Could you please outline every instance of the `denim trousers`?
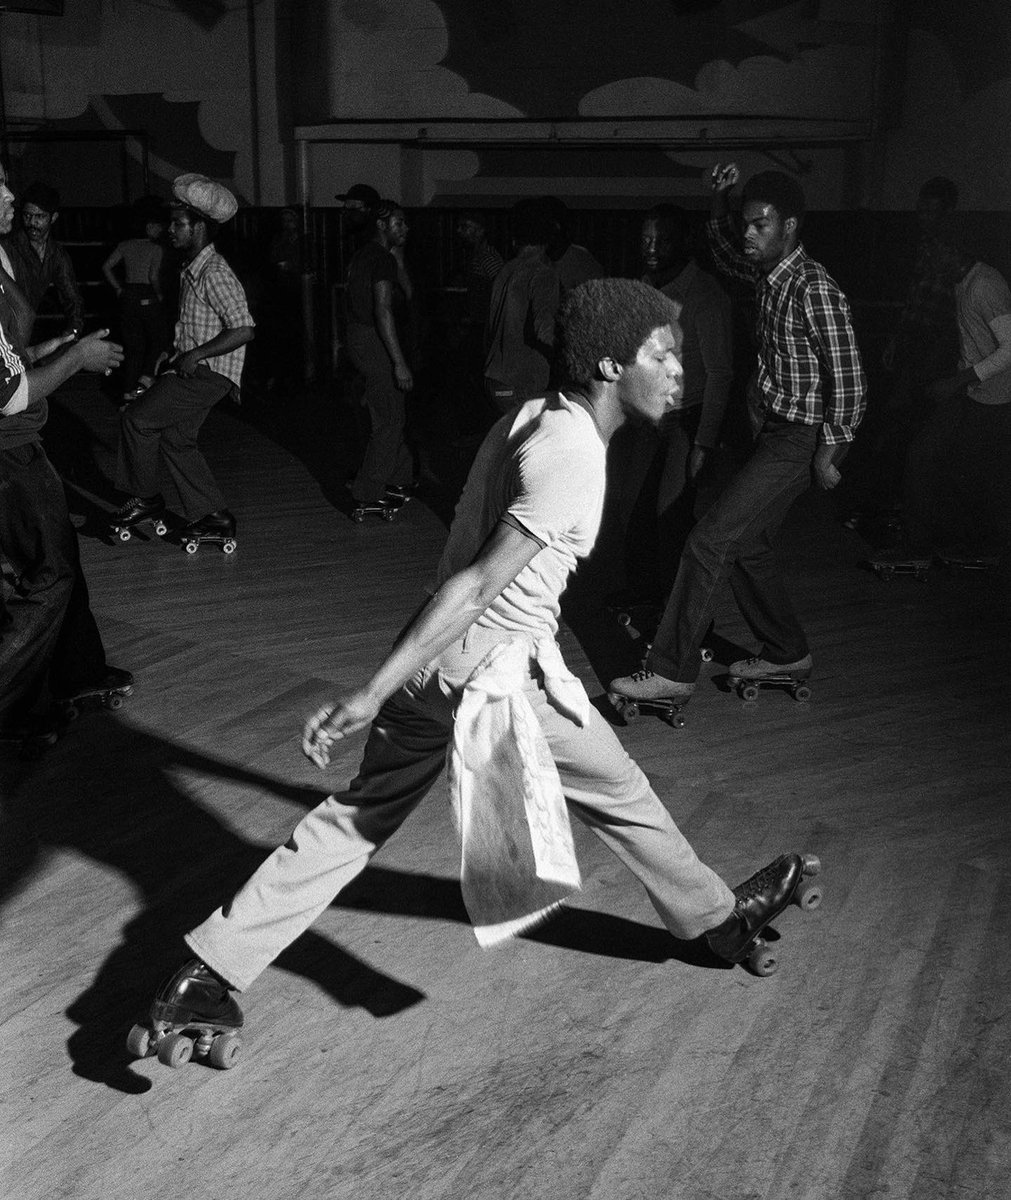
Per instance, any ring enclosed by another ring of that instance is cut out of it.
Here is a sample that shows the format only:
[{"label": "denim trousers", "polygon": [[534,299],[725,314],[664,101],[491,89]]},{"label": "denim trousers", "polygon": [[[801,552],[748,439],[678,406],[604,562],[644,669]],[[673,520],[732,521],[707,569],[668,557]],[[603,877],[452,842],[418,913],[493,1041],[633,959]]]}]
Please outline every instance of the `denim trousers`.
[{"label": "denim trousers", "polygon": [[[269,964],[317,918],[343,888],[363,870],[374,853],[394,833],[435,784],[443,769],[456,708],[466,680],[496,642],[514,635],[475,626],[386,701],[369,734],[360,771],[345,794],[331,796],[300,821],[286,843],[269,856],[237,894],[185,937],[189,947],[239,991],[248,987]],[[640,881],[666,927],[678,938],[693,939],[728,918],[735,898],[725,882],[698,858],[640,769],[626,753],[611,727],[592,706],[588,725],[581,727],[551,707],[533,664],[525,689],[557,766],[570,812],[585,823]]]},{"label": "denim trousers", "polygon": [[790,601],[775,554],[773,542],[792,503],[810,486],[812,464],[820,429],[767,414],[761,426],[752,455],[691,532],[683,550],[675,581],[645,666],[657,674],[678,682],[695,682],[701,670],[700,648],[716,613],[721,588],[728,581],[741,614],[759,647],[758,654],[769,661],[784,663],[800,659],[809,652],[806,637]]},{"label": "denim trousers", "polygon": [[69,517],[63,484],[38,441],[0,451],[0,550],[12,579],[5,600],[0,596],[0,725],[12,725],[47,708],[51,692],[66,694],[103,676],[106,664],[104,647],[91,610],[87,587],[80,564],[76,533]]}]

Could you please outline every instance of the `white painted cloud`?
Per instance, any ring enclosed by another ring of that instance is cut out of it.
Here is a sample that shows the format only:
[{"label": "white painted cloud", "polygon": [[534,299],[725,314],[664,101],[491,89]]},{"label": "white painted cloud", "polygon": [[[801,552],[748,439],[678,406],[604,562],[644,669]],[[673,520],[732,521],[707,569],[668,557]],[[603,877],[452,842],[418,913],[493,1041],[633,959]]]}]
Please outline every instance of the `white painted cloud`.
[{"label": "white painted cloud", "polygon": [[580,102],[579,112],[587,117],[708,116],[716,114],[786,116],[825,119],[859,120],[870,116],[871,101],[871,57],[868,48],[826,47],[805,52],[790,63],[768,56],[755,56],[744,60],[736,67],[722,59],[709,62],[697,73],[694,88],[661,78],[639,78],[616,81],[588,93]]}]

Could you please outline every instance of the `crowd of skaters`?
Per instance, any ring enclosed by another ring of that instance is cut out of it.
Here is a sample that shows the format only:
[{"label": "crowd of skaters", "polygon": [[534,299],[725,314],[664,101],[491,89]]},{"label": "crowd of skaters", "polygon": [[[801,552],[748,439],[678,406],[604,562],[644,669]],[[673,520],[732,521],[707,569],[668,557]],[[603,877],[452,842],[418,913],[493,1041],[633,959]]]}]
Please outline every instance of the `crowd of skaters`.
[{"label": "crowd of skaters", "polygon": [[[792,500],[812,482],[833,488],[866,408],[866,382],[846,298],[825,268],[805,293],[781,302],[772,293],[808,259],[801,238],[805,198],[795,178],[765,171],[746,184],[741,215],[728,206],[732,186],[714,187],[713,216],[703,229],[684,208],[662,203],[641,214],[638,277],[677,303],[685,388],[659,427],[630,423],[609,445],[609,499],[598,552],[614,555],[615,602],[651,604],[666,617],[644,670],[615,684],[628,693],[689,694],[718,588],[728,584],[756,638],[755,663],[809,670],[812,657],[775,565],[775,536]],[[557,352],[559,314],[567,294],[607,272],[590,249],[574,241],[572,213],[556,196],[522,199],[509,211],[509,245],[494,246],[480,210],[459,210],[454,220],[463,265],[449,280],[463,296],[447,323],[437,373],[424,361],[432,291],[414,278],[407,210],[365,183],[343,193],[340,337],[354,374],[347,395],[366,417],[348,490],[359,510],[397,509],[418,488],[418,460],[410,443],[409,418],[424,373],[439,437],[472,450],[502,413],[565,383]],[[162,479],[171,478],[190,531],[232,535],[237,524],[197,443],[201,422],[220,399],[239,399],[247,344],[258,338],[260,381],[283,395],[301,387],[301,279],[307,265],[297,209],[283,209],[265,255],[273,303],[258,308],[213,241],[238,206],[228,189],[200,175],[177,179],[171,207],[148,196],[133,205],[131,230],[104,262],[101,273],[116,296],[123,363],[114,362],[122,420],[115,485],[124,501],[113,515],[123,529],[165,513]],[[851,525],[875,509],[888,515],[893,544],[877,558],[928,563],[935,557],[1007,566],[1011,302],[1004,277],[969,252],[957,220],[958,193],[950,180],[926,181],[917,199],[919,242],[907,297],[882,357],[888,383],[859,451],[865,494],[853,493]],[[69,255],[57,238],[60,193],[41,180],[26,188],[1,243],[7,277],[33,315],[49,292],[65,317],[60,339],[77,344],[84,327],[84,307]],[[701,549],[704,533],[725,518],[732,499],[717,503],[733,479],[737,496],[761,459],[764,426],[782,421],[788,434],[816,430],[810,452],[760,530],[722,529],[722,548]],[[37,722],[52,697],[86,684],[62,681],[58,655],[18,700],[9,687],[0,703],[0,728],[18,731]],[[7,530],[3,621],[8,629],[33,572],[15,565],[25,552]],[[676,651],[669,637],[693,606],[693,575],[711,575],[709,593]],[[9,400],[0,423],[0,446],[33,441]],[[775,235],[768,260],[756,258],[770,221]],[[53,649],[21,652],[38,666]],[[766,210],[757,226],[743,211],[748,205]],[[742,336],[741,310],[755,325]],[[786,333],[795,311],[802,332]],[[13,339],[28,352],[28,331]],[[742,288],[755,290],[742,308]]]},{"label": "crowd of skaters", "polygon": [[[641,882],[670,934],[723,962],[753,961],[762,929],[795,897],[814,860],[786,852],[733,889],[696,855],[661,800],[563,661],[556,641],[561,596],[577,563],[591,554],[602,525],[609,472],[620,546],[645,506],[657,531],[646,565],[626,555],[626,585],[652,590],[663,612],[642,668],[610,682],[612,695],[629,702],[685,703],[693,691],[720,594],[729,587],[755,642],[755,653],[729,667],[742,680],[813,670],[813,655],[775,556],[779,530],[792,503],[810,486],[836,489],[867,409],[867,380],[847,298],[829,271],[804,249],[805,194],[794,177],[772,170],[744,180],[733,162],[712,167],[704,259],[684,211],[661,205],[642,215],[639,280],[609,279],[592,252],[572,241],[566,207],[548,197],[520,202],[512,212],[510,254],[492,249],[478,213],[461,212],[456,229],[466,248],[464,318],[456,335],[456,413],[485,438],[476,452],[431,592],[364,686],[337,696],[305,722],[303,752],[324,770],[338,740],[369,730],[357,778],[311,811],[240,889],[185,935],[190,956],[156,991],[148,1019],[129,1032],[128,1049],[177,1066],[194,1051],[193,1031],[218,1066],[233,1064],[244,1019],[236,1000],[362,869],[430,790],[446,765],[463,848],[463,896],[482,946],[544,921],[580,883],[568,812],[582,819]],[[53,260],[58,200],[37,187],[14,240],[0,242],[0,544],[4,569],[0,614],[0,732],[18,742],[53,736],[53,703],[95,688],[130,688],[130,672],[109,665],[91,607],[61,483],[41,444],[48,396],[80,369],[111,377],[125,362],[115,486],[126,498],[110,519],[123,529],[164,516],[163,479],[171,478],[192,537],[235,532],[236,522],[197,443],[213,405],[240,395],[246,350],[258,333],[245,290],[214,241],[238,207],[230,190],[200,174],[175,179],[166,228],[180,270],[173,336],[158,338],[165,325],[161,229],[149,211],[105,263],[106,278],[120,298],[127,353],[103,329],[85,334],[70,306],[64,333],[33,343],[39,269]],[[1000,274],[968,253],[947,210],[926,220],[915,275],[889,360],[908,366],[907,330],[926,309],[955,321],[960,355],[922,383],[922,406],[905,435],[905,536],[930,546],[940,482],[965,489],[950,456],[956,444],[988,472],[963,496],[964,528],[1006,550],[1011,354],[1011,293]],[[350,489],[355,504],[380,511],[403,504],[417,484],[405,429],[416,378],[422,298],[405,252],[411,228],[404,206],[360,184],[345,195],[355,225],[344,285],[344,337],[370,430]],[[737,376],[731,301],[719,273],[749,292],[754,323],[742,399],[748,432],[732,470],[703,488],[729,432]],[[286,221],[270,247],[277,273],[300,274],[298,228]],[[15,231],[15,198],[0,167],[0,236]],[[51,285],[67,287],[67,272],[54,264]]]}]

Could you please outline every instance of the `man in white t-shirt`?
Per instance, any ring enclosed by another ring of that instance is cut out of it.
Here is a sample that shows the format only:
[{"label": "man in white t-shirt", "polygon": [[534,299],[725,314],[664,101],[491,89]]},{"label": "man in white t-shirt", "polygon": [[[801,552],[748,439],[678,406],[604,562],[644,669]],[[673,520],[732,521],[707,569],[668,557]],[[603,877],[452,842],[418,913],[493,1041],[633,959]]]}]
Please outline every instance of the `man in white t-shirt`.
[{"label": "man in white t-shirt", "polygon": [[[576,562],[590,552],[601,520],[607,440],[629,418],[659,423],[682,386],[678,305],[639,280],[590,280],[569,296],[562,321],[565,362],[572,386],[517,406],[494,426],[474,461],[429,598],[368,683],[320,710],[306,725],[302,748],[323,769],[335,741],[372,725],[359,774],[343,796],[331,796],[305,818],[232,899],[186,936],[196,957],[165,982],[152,1009],[154,1041],[188,1021],[204,1021],[215,1030],[236,1029],[243,1020],[230,990],[243,990],[329,905],[437,782],[452,744],[451,775],[467,775],[452,760],[461,751],[458,724],[464,707],[493,706],[498,687],[522,710],[523,743],[495,761],[519,766],[515,789],[492,773],[474,790],[472,819],[493,824],[504,814],[486,810],[490,793],[503,808],[515,802],[521,814],[529,775],[556,769],[567,806],[638,876],[666,927],[679,939],[705,938],[714,954],[733,962],[745,958],[756,934],[794,895],[803,867],[800,855],[785,855],[734,891],[699,860],[642,773],[562,663],[555,641],[561,593]],[[511,849],[522,855],[539,836],[533,822]],[[154,1052],[147,1031],[137,1026],[136,1052]],[[467,899],[467,819],[461,821]],[[521,666],[513,676],[495,670],[506,659]],[[498,864],[500,883],[511,867],[505,853]],[[488,694],[473,695],[479,676]],[[530,927],[529,920],[509,926],[509,932]],[[471,894],[477,907],[483,902],[479,886]]]}]

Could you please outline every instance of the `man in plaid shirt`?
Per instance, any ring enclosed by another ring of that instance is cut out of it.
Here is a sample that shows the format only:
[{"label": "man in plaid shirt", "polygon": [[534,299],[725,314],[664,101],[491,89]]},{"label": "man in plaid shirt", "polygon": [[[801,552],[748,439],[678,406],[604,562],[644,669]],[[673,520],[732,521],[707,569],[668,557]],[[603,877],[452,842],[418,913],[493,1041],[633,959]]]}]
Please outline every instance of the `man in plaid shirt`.
[{"label": "man in plaid shirt", "polygon": [[845,296],[820,264],[808,257],[799,239],[805,196],[796,181],[777,171],[755,175],[743,189],[743,253],[734,242],[728,195],[740,176],[735,164],[712,169],[713,211],[706,230],[719,268],[756,287],[757,365],[749,386],[749,411],[756,438],[752,455],[688,538],[667,606],[643,669],[611,683],[611,692],[634,699],[688,701],[701,667],[700,649],[713,621],[720,586],[729,581],[737,605],[759,646],[757,654],[729,665],[730,676],[750,680],[777,673],[803,678],[811,673],[812,660],[805,634],[792,607],[774,555],[773,542],[792,503],[814,480],[824,489],[834,488],[841,478],[838,464],[864,413],[866,382]]},{"label": "man in plaid shirt", "polygon": [[175,332],[174,358],[152,387],[122,413],[116,485],[132,497],[113,515],[114,528],[126,528],[161,515],[166,506],[159,489],[159,468],[163,461],[176,488],[188,523],[183,535],[233,535],[236,524],[197,444],[197,434],[211,408],[223,398],[238,395],[246,344],[254,338],[253,321],[242,285],[212,243],[219,226],[235,214],[238,203],[227,189],[204,176],[186,173],[172,183],[175,198],[169,228],[170,241],[183,258],[179,316]]}]

